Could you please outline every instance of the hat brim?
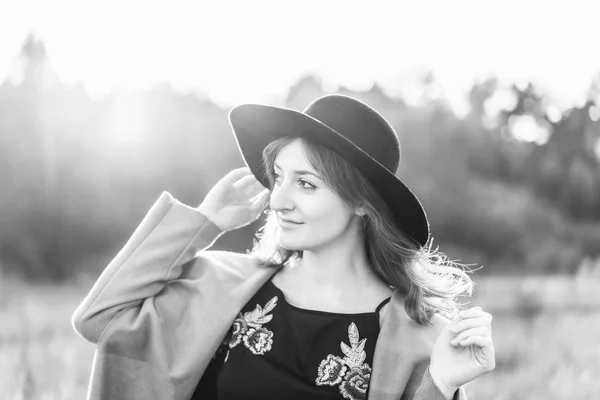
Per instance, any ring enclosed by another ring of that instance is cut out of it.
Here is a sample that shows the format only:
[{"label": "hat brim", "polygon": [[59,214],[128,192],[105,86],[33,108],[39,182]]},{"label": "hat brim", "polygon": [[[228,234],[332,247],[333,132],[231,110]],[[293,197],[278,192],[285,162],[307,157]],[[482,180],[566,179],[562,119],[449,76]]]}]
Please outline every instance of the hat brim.
[{"label": "hat brim", "polygon": [[415,195],[398,177],[343,136],[311,116],[291,109],[255,104],[245,104],[233,108],[229,114],[229,120],[242,157],[249,168],[262,185],[268,188],[270,184],[266,172],[263,167],[262,154],[265,147],[276,138],[287,136],[304,138],[332,149],[347,159],[364,175],[378,192],[390,209],[397,227],[407,234],[421,246],[425,245],[429,238],[429,224],[424,209]]}]

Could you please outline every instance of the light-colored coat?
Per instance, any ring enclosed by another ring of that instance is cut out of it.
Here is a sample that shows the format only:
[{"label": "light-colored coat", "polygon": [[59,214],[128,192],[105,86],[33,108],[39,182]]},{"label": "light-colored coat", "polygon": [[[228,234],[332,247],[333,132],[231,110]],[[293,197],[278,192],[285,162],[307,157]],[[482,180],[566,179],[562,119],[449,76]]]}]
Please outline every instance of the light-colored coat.
[{"label": "light-colored coat", "polygon": [[[96,345],[88,394],[88,400],[153,400],[189,400],[206,368],[240,310],[278,269],[264,266],[249,255],[218,251],[206,251],[222,232],[200,212],[177,201],[167,192],[163,192],[123,248],[105,269],[72,317],[72,324],[79,334]],[[432,381],[428,367],[433,344],[448,320],[435,314],[432,326],[419,326],[406,315],[402,298],[395,292],[382,317],[381,327],[375,350],[368,399],[382,399],[444,400],[442,395]],[[467,400],[462,386],[455,394],[454,399]]]}]

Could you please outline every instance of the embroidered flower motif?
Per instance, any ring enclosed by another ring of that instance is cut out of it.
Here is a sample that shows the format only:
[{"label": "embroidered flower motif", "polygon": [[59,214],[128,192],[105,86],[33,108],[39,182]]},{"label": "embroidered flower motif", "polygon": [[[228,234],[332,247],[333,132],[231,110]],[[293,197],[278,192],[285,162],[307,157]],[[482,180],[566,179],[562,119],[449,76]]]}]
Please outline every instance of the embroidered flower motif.
[{"label": "embroidered flower motif", "polygon": [[359,333],[357,328],[355,324],[351,323],[348,329],[349,340],[351,347],[350,347],[343,342],[340,343],[341,349],[345,356],[344,360],[347,365],[352,368],[361,366],[366,358],[366,352],[364,351],[364,347],[366,343],[366,339],[364,339],[359,342]]},{"label": "embroidered flower motif", "polygon": [[318,376],[316,380],[317,385],[321,386],[325,385],[334,386],[340,383],[346,372],[348,368],[344,363],[344,360],[339,357],[329,354],[325,360],[322,360],[318,368]]},{"label": "embroidered flower motif", "polygon": [[360,368],[352,368],[346,375],[340,386],[340,391],[344,398],[352,400],[362,400],[366,399],[366,394],[371,374],[371,369],[367,364],[363,364]]},{"label": "embroidered flower motif", "polygon": [[236,318],[233,324],[233,331],[231,339],[229,341],[229,347],[232,348],[236,347],[242,340],[243,336],[248,330],[248,325],[246,321],[242,318],[240,313],[240,317]]},{"label": "embroidered flower motif", "polygon": [[334,386],[341,382],[339,389],[343,397],[350,400],[365,400],[371,373],[371,367],[365,362],[366,356],[364,349],[366,342],[366,338],[359,341],[359,333],[355,324],[351,323],[348,329],[350,347],[342,341],[340,347],[344,355],[343,359],[333,355],[328,355],[326,359],[321,362],[318,368],[318,376],[316,380],[316,384],[321,386],[326,385]]},{"label": "embroidered flower motif", "polygon": [[265,304],[263,309],[258,303],[254,310],[240,314],[234,321],[232,328],[233,332],[228,344],[231,349],[243,342],[246,347],[255,355],[262,355],[271,350],[273,342],[273,332],[262,326],[272,320],[273,316],[268,314],[274,309],[277,303],[279,297],[275,296]]},{"label": "embroidered flower motif", "polygon": [[273,332],[262,327],[257,329],[251,327],[243,338],[243,341],[245,345],[253,354],[258,355],[262,355],[271,350],[273,342]]}]

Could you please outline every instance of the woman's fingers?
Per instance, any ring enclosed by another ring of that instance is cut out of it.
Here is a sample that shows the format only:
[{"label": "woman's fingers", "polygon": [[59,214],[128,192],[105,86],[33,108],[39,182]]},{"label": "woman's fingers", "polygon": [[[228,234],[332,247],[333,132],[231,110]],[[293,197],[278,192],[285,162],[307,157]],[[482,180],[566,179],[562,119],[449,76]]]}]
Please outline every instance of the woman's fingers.
[{"label": "woman's fingers", "polygon": [[491,335],[492,331],[491,326],[492,318],[491,314],[483,311],[481,307],[474,307],[463,311],[462,311],[457,314],[450,329],[453,334],[457,336],[450,342],[454,347],[458,345],[465,346],[471,344],[477,344],[468,338],[475,337],[489,337],[491,342]]},{"label": "woman's fingers", "polygon": [[491,336],[489,329],[485,326],[479,326],[479,327],[466,330],[462,332],[454,338],[451,342],[452,345],[462,344],[463,341],[472,336],[484,336],[488,337]]},{"label": "woman's fingers", "polygon": [[254,175],[250,174],[241,178],[233,184],[235,188],[242,191],[245,196],[252,198],[256,196],[260,193],[265,189],[260,182],[256,179]]},{"label": "woman's fingers", "polygon": [[487,347],[492,345],[492,338],[488,336],[471,336],[458,343],[462,346],[466,346],[475,345],[479,347]]},{"label": "woman's fingers", "polygon": [[232,184],[239,180],[240,179],[250,174],[251,175],[252,174],[249,168],[247,167],[243,167],[241,168],[233,169],[224,176],[223,180],[227,182]]},{"label": "woman's fingers", "polygon": [[458,334],[468,329],[474,328],[480,326],[488,326],[491,330],[491,314],[489,318],[485,315],[473,318],[463,319],[456,323],[451,329],[454,334]]},{"label": "woman's fingers", "polygon": [[255,182],[242,189],[243,190],[243,194],[245,198],[244,200],[248,201],[252,204],[254,203],[257,197],[263,193],[263,191],[267,191],[268,193],[268,190],[263,187],[260,183],[256,182]]},{"label": "woman's fingers", "polygon": [[270,198],[270,193],[268,189],[264,189],[251,199],[251,203],[250,208],[252,211],[252,213],[257,219],[266,207]]},{"label": "woman's fingers", "polygon": [[237,188],[242,188],[242,189],[253,183],[257,182],[257,181],[253,174],[250,173],[241,177],[233,183],[233,186]]},{"label": "woman's fingers", "polygon": [[468,318],[479,317],[486,313],[480,308],[482,307],[476,306],[459,312],[458,315],[459,316],[464,319]]},{"label": "woman's fingers", "polygon": [[263,188],[263,190],[261,191],[251,199],[252,203],[252,208],[262,211],[266,206],[270,197],[270,191],[267,189]]},{"label": "woman's fingers", "polygon": [[484,324],[491,327],[492,318],[493,319],[491,314],[484,311],[481,307],[477,306],[469,309],[460,311],[453,320],[452,329],[453,332],[459,331],[465,329],[461,327],[470,327],[474,326],[478,324]]}]

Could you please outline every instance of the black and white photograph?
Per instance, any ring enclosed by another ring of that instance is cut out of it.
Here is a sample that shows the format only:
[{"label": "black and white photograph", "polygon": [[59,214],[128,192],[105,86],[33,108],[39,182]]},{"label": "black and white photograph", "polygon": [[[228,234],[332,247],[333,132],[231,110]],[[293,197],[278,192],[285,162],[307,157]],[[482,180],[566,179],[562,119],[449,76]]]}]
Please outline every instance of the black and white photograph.
[{"label": "black and white photograph", "polygon": [[0,400],[600,400],[600,3],[585,0],[455,1],[332,0],[278,1],[5,0],[0,2]]}]

